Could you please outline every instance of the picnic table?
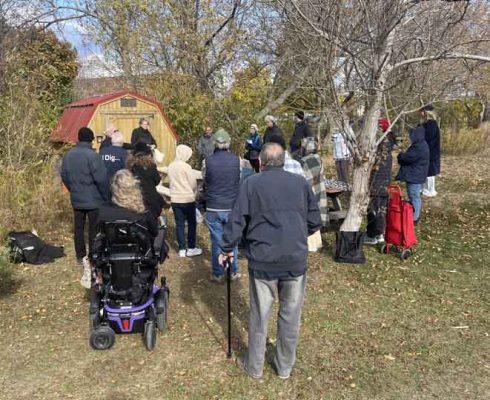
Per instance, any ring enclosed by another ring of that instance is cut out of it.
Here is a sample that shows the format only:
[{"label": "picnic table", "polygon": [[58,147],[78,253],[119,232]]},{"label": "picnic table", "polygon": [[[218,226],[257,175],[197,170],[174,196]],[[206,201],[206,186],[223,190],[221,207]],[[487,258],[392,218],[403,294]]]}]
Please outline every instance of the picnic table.
[{"label": "picnic table", "polygon": [[343,211],[339,196],[346,192],[346,190],[337,188],[328,188],[327,186],[326,190],[327,198],[331,201],[332,205],[328,212],[329,220],[335,222],[339,222],[345,219],[347,213],[344,210]]}]

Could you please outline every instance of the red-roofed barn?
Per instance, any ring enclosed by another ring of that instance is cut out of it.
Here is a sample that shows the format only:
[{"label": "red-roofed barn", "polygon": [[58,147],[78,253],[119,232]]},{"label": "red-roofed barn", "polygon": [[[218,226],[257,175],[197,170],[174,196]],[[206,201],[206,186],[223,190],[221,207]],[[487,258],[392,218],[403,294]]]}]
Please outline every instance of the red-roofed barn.
[{"label": "red-roofed barn", "polygon": [[50,139],[55,142],[74,143],[78,142],[78,130],[84,126],[90,127],[98,138],[94,147],[98,148],[100,140],[104,137],[104,132],[110,124],[114,124],[123,134],[125,142],[130,142],[132,130],[138,127],[140,118],[147,118],[150,123],[150,130],[156,141],[159,150],[165,154],[165,159],[163,164],[167,165],[174,159],[176,144],[178,136],[165,114],[162,105],[154,99],[128,91],[121,91],[108,94],[95,96],[71,103],[66,106],[62,115],[51,135]]}]

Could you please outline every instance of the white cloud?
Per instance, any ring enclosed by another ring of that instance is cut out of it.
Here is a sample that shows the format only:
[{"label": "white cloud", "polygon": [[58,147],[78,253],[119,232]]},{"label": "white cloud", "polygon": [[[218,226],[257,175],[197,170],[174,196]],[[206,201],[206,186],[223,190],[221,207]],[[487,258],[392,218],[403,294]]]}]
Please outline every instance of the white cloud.
[{"label": "white cloud", "polygon": [[107,77],[120,76],[122,72],[114,63],[106,59],[102,53],[93,53],[89,54],[79,61],[81,66],[79,73],[79,78],[88,78]]}]

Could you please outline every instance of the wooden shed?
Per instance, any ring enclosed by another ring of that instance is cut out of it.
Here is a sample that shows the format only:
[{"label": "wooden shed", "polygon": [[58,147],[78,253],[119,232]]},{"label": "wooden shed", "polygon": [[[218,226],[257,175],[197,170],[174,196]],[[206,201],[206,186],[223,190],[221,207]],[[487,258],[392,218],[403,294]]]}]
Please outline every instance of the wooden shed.
[{"label": "wooden shed", "polygon": [[81,127],[86,126],[92,129],[96,137],[95,147],[98,149],[107,126],[112,123],[123,133],[125,142],[130,142],[132,131],[139,126],[139,118],[147,118],[150,123],[150,131],[156,140],[158,149],[165,154],[163,165],[168,165],[175,157],[175,150],[178,138],[177,134],[163,111],[162,105],[154,99],[128,91],[120,91],[112,93],[90,97],[71,103],[66,106],[62,115],[51,135],[50,139],[55,142],[74,143],[78,142],[78,131]]}]

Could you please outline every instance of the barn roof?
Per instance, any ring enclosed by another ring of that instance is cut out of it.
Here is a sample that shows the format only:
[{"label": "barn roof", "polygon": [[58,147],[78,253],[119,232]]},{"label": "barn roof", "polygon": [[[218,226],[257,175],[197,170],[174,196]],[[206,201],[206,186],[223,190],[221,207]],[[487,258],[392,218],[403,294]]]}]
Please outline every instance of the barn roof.
[{"label": "barn roof", "polygon": [[129,91],[117,91],[117,92],[89,97],[69,104],[65,106],[63,113],[57,125],[51,134],[50,139],[52,141],[59,142],[78,143],[78,130],[84,126],[88,126],[98,106],[122,97],[129,96],[134,97],[145,102],[152,104],[158,108],[167,124],[169,125],[174,136],[177,141],[178,137],[172,125],[164,113],[162,105],[153,98],[145,96]]}]

